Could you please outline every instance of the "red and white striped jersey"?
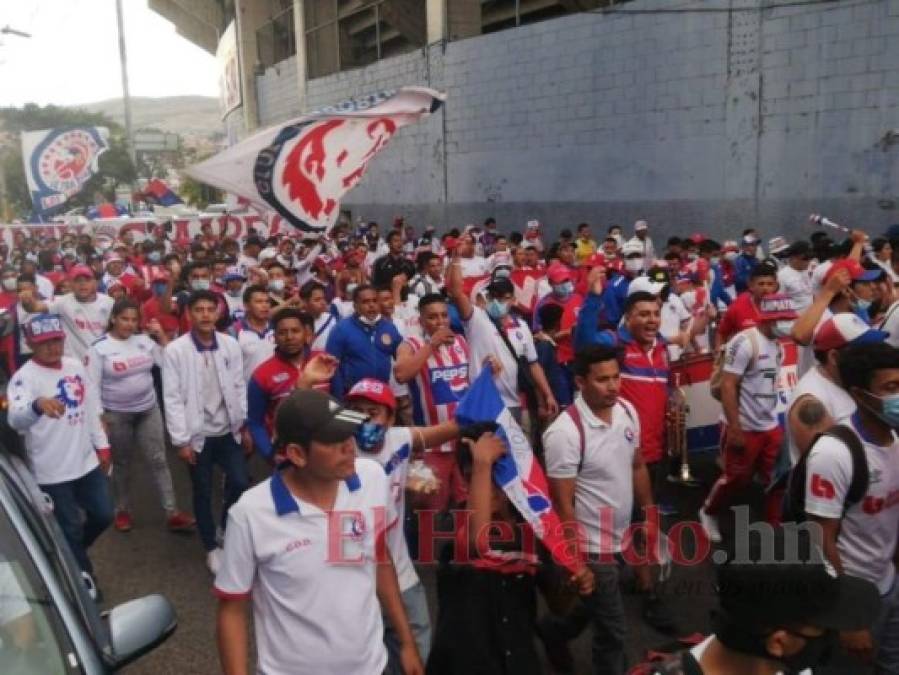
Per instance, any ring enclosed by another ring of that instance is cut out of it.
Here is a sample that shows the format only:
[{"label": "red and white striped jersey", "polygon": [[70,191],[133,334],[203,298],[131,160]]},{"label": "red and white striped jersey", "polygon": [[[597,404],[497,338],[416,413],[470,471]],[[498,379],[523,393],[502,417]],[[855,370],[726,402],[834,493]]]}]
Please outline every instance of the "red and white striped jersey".
[{"label": "red and white striped jersey", "polygon": [[[469,345],[463,336],[457,334],[452,345],[443,345],[433,351],[409,385],[415,424],[419,426],[431,426],[453,419],[459,402],[469,388]],[[408,337],[405,342],[415,353],[424,347],[425,341],[418,337]],[[431,452],[454,452],[454,442],[447,442],[440,446],[425,450]]]}]

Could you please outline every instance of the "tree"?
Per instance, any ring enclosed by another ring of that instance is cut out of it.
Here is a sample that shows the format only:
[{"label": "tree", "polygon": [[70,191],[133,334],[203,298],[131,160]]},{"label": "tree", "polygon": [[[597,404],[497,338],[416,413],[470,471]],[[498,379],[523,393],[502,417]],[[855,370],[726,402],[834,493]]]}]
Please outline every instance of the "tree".
[{"label": "tree", "polygon": [[[17,135],[21,132],[75,125],[104,126],[110,130],[109,148],[98,160],[98,172],[83,187],[82,191],[75,195],[66,202],[65,209],[91,205],[97,192],[108,193],[121,184],[131,184],[136,178],[135,168],[128,154],[126,141],[122,127],[104,114],[60,107],[54,105],[42,106],[27,104],[22,108],[0,108],[0,128]],[[32,204],[25,177],[20,143],[16,142],[0,149],[1,166],[5,176],[7,198],[14,212],[24,216],[31,212]]]}]

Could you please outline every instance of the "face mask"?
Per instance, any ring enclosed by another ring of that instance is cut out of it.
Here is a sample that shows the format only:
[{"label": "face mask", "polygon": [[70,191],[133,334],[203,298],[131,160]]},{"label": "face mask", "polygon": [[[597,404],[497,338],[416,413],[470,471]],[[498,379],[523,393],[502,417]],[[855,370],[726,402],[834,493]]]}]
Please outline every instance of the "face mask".
[{"label": "face mask", "polygon": [[698,257],[698,255],[694,253],[690,253],[688,255],[687,253],[687,258],[690,262],[695,261]]},{"label": "face mask", "polygon": [[241,289],[239,288],[237,289],[228,290],[228,294],[230,297],[237,298],[241,296]]},{"label": "face mask", "polygon": [[710,258],[710,263],[712,266],[717,265],[720,263],[720,258],[716,256]]},{"label": "face mask", "polygon": [[358,284],[352,283],[346,285],[346,295],[351,297],[356,288],[357,288]]},{"label": "face mask", "polygon": [[486,306],[486,310],[489,316],[494,319],[497,320],[501,319],[508,315],[509,311],[509,306],[505,303],[496,299],[491,299]]},{"label": "face mask", "polygon": [[282,279],[270,280],[267,287],[273,292],[278,293],[283,292],[285,287],[285,281]]},{"label": "face mask", "polygon": [[152,263],[159,263],[162,257],[160,251],[150,251],[147,256],[148,261]]},{"label": "face mask", "polygon": [[369,320],[366,316],[359,315],[359,320],[364,324],[370,327],[376,325],[381,318],[380,314]]},{"label": "face mask", "polygon": [[866,407],[880,419],[892,428],[899,429],[899,394],[881,397],[869,392],[864,392],[870,397],[880,401],[880,410],[866,404]]},{"label": "face mask", "polygon": [[792,320],[782,320],[775,322],[773,331],[775,336],[779,338],[786,338],[790,337],[791,331],[795,322]]},{"label": "face mask", "polygon": [[17,288],[17,279],[13,277],[14,278],[6,278],[2,280],[3,288],[7,291],[15,291]]},{"label": "face mask", "polygon": [[863,299],[856,296],[854,304],[855,308],[861,310],[866,311],[870,308],[873,303],[872,300]]},{"label": "face mask", "polygon": [[574,290],[573,282],[568,281],[561,284],[555,285],[553,287],[553,292],[556,297],[562,300],[568,299],[572,294]]},{"label": "face mask", "polygon": [[616,243],[619,248],[623,245],[623,237],[620,233],[616,233],[616,234],[609,235],[615,239]]},{"label": "face mask", "polygon": [[377,449],[383,444],[387,430],[385,426],[370,421],[366,421],[361,424],[356,431],[354,436],[359,449],[365,451],[372,451]]},{"label": "face mask", "polygon": [[156,282],[152,284],[152,290],[155,296],[159,296],[164,294],[168,285],[164,282]]},{"label": "face mask", "polygon": [[739,256],[738,252],[734,251],[728,251],[723,254],[724,259],[731,262],[735,260]]},{"label": "face mask", "polygon": [[209,279],[196,279],[191,281],[191,288],[195,291],[205,290],[209,290],[211,284]]},{"label": "face mask", "polygon": [[639,257],[635,258],[631,258],[625,259],[624,264],[625,269],[630,272],[636,273],[642,270],[644,261],[643,257]]},{"label": "face mask", "polygon": [[69,247],[62,249],[62,252],[64,256],[75,256],[76,252],[77,251],[73,248],[67,248]]}]

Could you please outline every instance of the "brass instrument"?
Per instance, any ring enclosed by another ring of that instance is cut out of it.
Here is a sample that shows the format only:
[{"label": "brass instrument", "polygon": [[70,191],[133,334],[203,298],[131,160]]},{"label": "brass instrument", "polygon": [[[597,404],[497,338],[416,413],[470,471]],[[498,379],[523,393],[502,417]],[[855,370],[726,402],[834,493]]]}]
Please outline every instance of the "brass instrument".
[{"label": "brass instrument", "polygon": [[669,398],[666,411],[668,451],[670,457],[680,457],[680,467],[677,475],[669,474],[668,478],[672,482],[686,486],[697,486],[698,482],[692,474],[689,462],[689,454],[687,440],[687,416],[689,412],[689,407],[684,390],[681,386],[681,373],[674,373],[674,386]]}]

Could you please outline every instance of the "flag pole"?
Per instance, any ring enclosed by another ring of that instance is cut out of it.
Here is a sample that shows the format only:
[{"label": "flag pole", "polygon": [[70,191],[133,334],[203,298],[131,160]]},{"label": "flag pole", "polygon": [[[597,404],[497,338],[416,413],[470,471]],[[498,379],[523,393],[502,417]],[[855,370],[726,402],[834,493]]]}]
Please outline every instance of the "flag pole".
[{"label": "flag pole", "polygon": [[132,162],[136,166],[136,162],[133,133],[127,67],[127,60],[125,39],[123,21],[122,0],[116,0],[116,6],[120,63],[123,97],[123,101],[125,128],[127,151]]}]

